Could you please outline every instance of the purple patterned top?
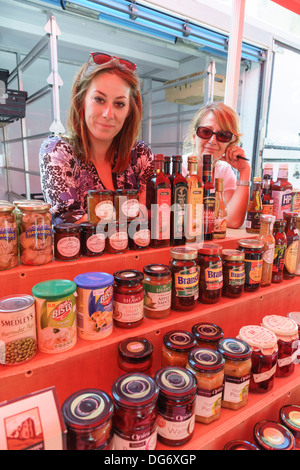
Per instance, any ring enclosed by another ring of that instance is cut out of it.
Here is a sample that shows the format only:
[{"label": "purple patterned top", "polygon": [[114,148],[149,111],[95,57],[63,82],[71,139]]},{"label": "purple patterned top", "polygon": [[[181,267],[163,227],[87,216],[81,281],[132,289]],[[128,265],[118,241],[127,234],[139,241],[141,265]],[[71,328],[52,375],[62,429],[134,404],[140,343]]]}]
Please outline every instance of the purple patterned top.
[{"label": "purple patterned top", "polygon": [[[41,178],[41,185],[45,202],[51,203],[51,210],[55,224],[62,222],[75,222],[87,213],[87,191],[105,189],[100,177],[93,163],[84,163],[75,156],[72,146],[64,139],[58,136],[49,136],[42,144],[39,157]],[[134,188],[142,191],[145,190],[147,180],[153,174],[153,155],[151,151],[144,142],[138,141],[131,152],[131,165],[121,174],[117,173],[113,173],[113,181],[115,189],[129,189]]]}]

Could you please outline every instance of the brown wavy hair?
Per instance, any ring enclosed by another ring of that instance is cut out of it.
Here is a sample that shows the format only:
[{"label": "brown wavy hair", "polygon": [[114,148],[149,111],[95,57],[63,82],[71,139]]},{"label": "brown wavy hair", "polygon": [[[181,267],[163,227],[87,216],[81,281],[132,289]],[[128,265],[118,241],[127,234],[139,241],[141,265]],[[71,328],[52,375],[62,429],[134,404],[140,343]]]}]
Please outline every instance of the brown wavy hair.
[{"label": "brown wavy hair", "polygon": [[76,75],[75,75],[71,91],[71,102],[67,121],[68,135],[68,140],[72,146],[77,157],[87,162],[90,162],[91,148],[91,144],[84,116],[84,102],[87,91],[93,79],[98,75],[105,72],[115,74],[127,82],[130,88],[129,113],[120,132],[114,138],[111,145],[106,154],[106,159],[113,164],[115,153],[117,153],[117,160],[111,171],[121,173],[127,168],[130,163],[131,152],[132,148],[136,142],[139,132],[142,114],[142,100],[139,87],[140,83],[137,74],[122,64],[115,58],[104,64],[98,65],[90,58],[88,62],[82,66]]}]

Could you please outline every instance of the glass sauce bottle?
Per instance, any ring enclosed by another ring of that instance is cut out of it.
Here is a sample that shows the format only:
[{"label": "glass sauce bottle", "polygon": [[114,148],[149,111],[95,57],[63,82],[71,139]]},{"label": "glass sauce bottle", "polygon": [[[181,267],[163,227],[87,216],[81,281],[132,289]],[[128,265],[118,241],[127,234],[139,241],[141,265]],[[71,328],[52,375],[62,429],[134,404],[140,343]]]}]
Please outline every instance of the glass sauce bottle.
[{"label": "glass sauce bottle", "polygon": [[263,179],[262,194],[261,193],[262,203],[262,214],[268,214],[273,215],[274,202],[272,197],[271,190],[271,175],[266,174]]},{"label": "glass sauce bottle", "polygon": [[284,258],[287,244],[287,240],[285,232],[286,221],[280,220],[276,220],[274,224],[273,233],[275,241],[275,250],[272,271],[272,283],[279,283],[283,281]]},{"label": "glass sauce bottle", "polygon": [[296,228],[296,219],[298,214],[295,212],[284,212],[283,215],[286,222],[286,226],[285,230],[287,241],[287,246],[284,259],[283,278],[286,279],[290,279],[294,278],[295,274],[297,258],[297,254],[299,245],[299,235]]},{"label": "glass sauce bottle", "polygon": [[188,172],[186,178],[188,185],[188,193],[187,202],[188,206],[187,211],[186,240],[190,242],[200,241],[202,234],[203,212],[203,186],[202,181],[197,174],[197,164],[198,160],[196,156],[188,156]]},{"label": "glass sauce bottle", "polygon": [[203,157],[203,204],[204,216],[203,214],[204,222],[204,240],[212,240],[214,232],[215,208],[215,187],[212,181],[212,155],[205,154]]},{"label": "glass sauce bottle", "polygon": [[260,218],[262,211],[262,201],[260,192],[261,192],[261,177],[254,177],[253,182],[253,186],[251,198],[248,205],[246,221],[246,231],[249,233],[259,233],[260,227]]},{"label": "glass sauce bottle", "polygon": [[272,230],[271,226],[274,219],[274,216],[263,214],[261,216],[260,234],[258,238],[263,244],[263,250],[262,273],[260,285],[263,287],[271,285],[272,275],[272,271],[275,249],[275,240],[272,234]]},{"label": "glass sauce bottle", "polygon": [[213,238],[217,239],[221,239],[226,237],[227,220],[226,221],[227,215],[227,210],[225,201],[224,196],[224,178],[215,178],[215,187],[216,191],[215,196],[215,214],[214,229],[214,233]]},{"label": "glass sauce bottle", "polygon": [[292,184],[288,182],[288,164],[280,164],[279,167],[277,181],[273,183],[271,187],[274,204],[274,214],[277,219],[283,219],[283,212],[287,212],[291,210],[292,194],[292,188],[293,190]]},{"label": "glass sauce bottle", "polygon": [[185,243],[185,236],[184,232],[185,220],[185,205],[187,204],[188,190],[188,184],[186,179],[182,174],[182,156],[178,155],[172,157],[172,173],[170,178],[171,186],[171,205],[172,209],[171,214],[171,245],[181,245]]}]

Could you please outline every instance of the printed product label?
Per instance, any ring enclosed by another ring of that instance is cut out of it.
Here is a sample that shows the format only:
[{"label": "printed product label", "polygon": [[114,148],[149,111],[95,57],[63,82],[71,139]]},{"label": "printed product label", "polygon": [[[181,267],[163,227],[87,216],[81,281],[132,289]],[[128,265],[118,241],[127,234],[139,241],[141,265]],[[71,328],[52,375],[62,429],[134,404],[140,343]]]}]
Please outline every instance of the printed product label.
[{"label": "printed product label", "polygon": [[158,416],[158,429],[157,431],[160,436],[165,438],[169,440],[173,440],[175,441],[183,439],[191,435],[193,432],[195,424],[195,412],[188,414],[184,416],[180,415],[175,415],[171,417],[161,413]]},{"label": "printed product label", "polygon": [[260,228],[260,220],[261,212],[254,212],[248,211],[247,214],[247,218],[245,224],[246,228],[250,228],[252,229],[259,230]]},{"label": "printed product label", "polygon": [[28,228],[25,233],[26,234],[26,238],[31,238],[40,237],[40,238],[52,236],[52,227],[47,224],[40,224],[36,225],[33,225]]},{"label": "printed product label", "polygon": [[77,328],[78,336],[84,339],[88,339],[92,340],[104,338],[111,334],[113,329],[113,286],[109,286],[103,288],[94,290],[78,288],[76,301],[77,309]]},{"label": "printed product label", "polygon": [[279,191],[273,190],[272,192],[272,196],[274,201],[274,205],[273,214],[275,215],[276,219],[283,219],[283,212],[289,212],[291,207],[292,197],[292,191],[293,190],[289,189],[285,191]]},{"label": "printed product label", "polygon": [[283,270],[284,264],[284,259],[286,248],[286,244],[284,245],[275,245],[274,257],[272,271],[275,272],[280,272]]},{"label": "printed product label", "polygon": [[222,233],[226,232],[227,226],[227,222],[226,217],[218,217],[220,218],[215,218],[214,225],[214,233]]},{"label": "printed product label", "polygon": [[273,200],[268,204],[263,204],[262,214],[273,215]]},{"label": "printed product label", "polygon": [[248,374],[240,378],[228,376],[225,375],[224,381],[223,400],[233,403],[239,403],[245,400],[248,395],[250,378],[250,374]]},{"label": "printed product label", "polygon": [[230,286],[236,286],[243,285],[245,281],[245,272],[244,265],[240,266],[238,266],[230,268],[229,271],[229,279],[228,281]]},{"label": "printed product label", "polygon": [[129,323],[139,321],[143,316],[144,294],[144,291],[135,295],[126,295],[122,294],[114,293],[113,308],[113,318],[121,322]]},{"label": "printed product label", "polygon": [[101,201],[103,202],[99,202],[95,207],[95,212],[96,216],[100,219],[104,221],[113,219],[114,209],[113,202],[111,201]]},{"label": "printed product label", "polygon": [[152,224],[151,224],[154,228],[154,233],[150,233],[152,237],[158,240],[164,240],[170,238],[170,217],[171,195],[171,188],[165,188],[163,189],[158,189],[157,194],[157,205],[153,213],[154,220]]},{"label": "printed product label", "polygon": [[139,210],[139,203],[138,199],[129,199],[125,198],[128,199],[122,204],[121,208],[122,214],[129,218],[135,218],[138,216]]},{"label": "printed product label", "polygon": [[134,234],[133,239],[136,244],[137,245],[143,247],[148,246],[150,242],[150,230],[148,229],[141,229]]},{"label": "printed product label", "polygon": [[10,228],[0,228],[0,241],[11,241],[16,239],[16,232],[14,229]]},{"label": "printed product label", "polygon": [[198,298],[199,288],[199,266],[194,266],[183,270],[175,274],[174,279],[175,283],[176,295],[179,297],[187,297],[194,296],[195,299]]},{"label": "printed product label", "polygon": [[283,367],[291,364],[296,361],[298,354],[298,349],[296,349],[291,356],[280,358],[278,358],[277,363],[278,367]]},{"label": "printed product label", "polygon": [[76,237],[64,237],[59,240],[57,244],[57,249],[60,254],[64,257],[72,257],[76,255],[79,252],[80,248],[80,240]]},{"label": "printed product label", "polygon": [[255,383],[259,383],[268,380],[275,374],[277,365],[275,364],[270,370],[257,374],[254,373],[253,375],[253,379]]},{"label": "printed product label", "polygon": [[113,438],[113,446],[114,450],[155,450],[157,441],[157,426],[155,425],[154,429],[148,431],[142,430],[138,430],[132,434],[126,434],[122,432],[115,428],[115,432]]},{"label": "printed product label", "polygon": [[190,238],[201,235],[202,231],[203,207],[203,188],[191,188],[190,200],[187,211],[188,217],[187,216],[188,233]]},{"label": "printed product label", "polygon": [[213,233],[214,229],[215,213],[215,196],[213,195],[214,196],[209,195],[208,197],[203,197],[204,211],[203,217],[204,219],[204,233],[208,234]]},{"label": "printed product label", "polygon": [[105,245],[105,236],[103,233],[99,233],[91,236],[87,239],[87,248],[92,252],[97,253],[101,253],[104,251]]},{"label": "printed product label", "polygon": [[218,261],[217,263],[212,264],[208,267],[205,270],[205,277],[206,289],[209,290],[214,290],[222,288],[223,284],[223,276],[222,265],[222,261]]},{"label": "printed product label", "polygon": [[128,244],[128,236],[127,232],[123,232],[119,231],[121,232],[116,232],[110,236],[109,240],[112,248],[118,251],[121,250],[125,250]]},{"label": "printed product label", "polygon": [[196,408],[195,412],[196,416],[206,417],[207,418],[216,415],[220,411],[221,405],[221,401],[223,386],[222,386],[212,390],[198,389],[196,400]]},{"label": "printed product label", "polygon": [[248,284],[255,284],[261,282],[262,272],[262,260],[256,260],[248,261],[250,260],[245,260],[245,282]]},{"label": "printed product label", "polygon": [[263,261],[268,264],[272,264],[274,259],[275,248],[275,244],[270,244],[267,250],[263,252]]},{"label": "printed product label", "polygon": [[294,274],[295,273],[297,258],[298,248],[299,244],[299,240],[292,242],[287,248],[285,254],[284,263],[285,267],[290,274]]},{"label": "printed product label", "polygon": [[184,230],[184,224],[185,206],[187,202],[187,193],[188,191],[186,187],[181,186],[175,189],[174,198],[174,210],[173,214],[174,232],[174,238],[182,238]]},{"label": "printed product label", "polygon": [[148,310],[155,311],[161,311],[165,310],[171,306],[171,289],[172,285],[171,281],[163,285],[159,285],[144,283],[144,305]]}]

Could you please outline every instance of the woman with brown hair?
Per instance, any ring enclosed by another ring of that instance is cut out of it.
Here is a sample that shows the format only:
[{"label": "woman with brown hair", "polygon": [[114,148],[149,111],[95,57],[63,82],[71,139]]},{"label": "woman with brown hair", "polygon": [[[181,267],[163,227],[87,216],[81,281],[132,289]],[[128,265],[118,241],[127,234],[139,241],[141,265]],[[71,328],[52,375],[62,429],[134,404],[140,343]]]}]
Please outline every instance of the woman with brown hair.
[{"label": "woman with brown hair", "polygon": [[145,205],[145,193],[146,183],[153,171],[153,154],[143,141],[137,141],[142,114],[142,101],[139,89],[139,81],[136,71],[136,65],[129,61],[98,52],[90,53],[89,61],[83,65],[75,77],[71,93],[71,102],[68,119],[68,136],[50,136],[43,142],[40,152],[40,162],[41,184],[45,201],[49,202],[55,223],[62,222],[81,222],[87,219],[87,191],[105,189],[139,189],[139,202]]}]

